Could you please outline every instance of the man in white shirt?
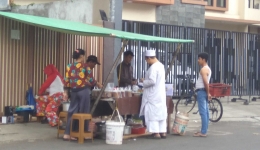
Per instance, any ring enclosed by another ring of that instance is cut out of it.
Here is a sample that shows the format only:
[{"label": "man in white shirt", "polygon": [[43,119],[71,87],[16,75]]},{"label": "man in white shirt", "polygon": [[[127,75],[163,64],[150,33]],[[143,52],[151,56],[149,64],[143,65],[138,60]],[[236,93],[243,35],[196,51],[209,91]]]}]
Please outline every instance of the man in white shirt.
[{"label": "man in white shirt", "polygon": [[140,116],[144,116],[145,118],[145,123],[149,132],[153,133],[151,138],[156,139],[166,138],[166,129],[167,125],[166,121],[167,117],[166,94],[165,85],[165,74],[164,65],[157,60],[156,55],[154,50],[147,50],[145,53],[145,58],[146,62],[151,66],[145,74],[145,79],[140,79],[140,82],[143,82],[143,89],[142,103],[140,111]]},{"label": "man in white shirt", "polygon": [[211,76],[211,70],[208,65],[207,63],[208,59],[208,54],[206,53],[200,53],[198,56],[198,64],[202,67],[200,71],[199,76],[196,83],[196,90],[198,106],[202,124],[201,131],[197,132],[194,133],[194,136],[197,137],[206,137],[207,135],[208,126],[209,120],[209,115],[208,100],[211,100],[211,96],[209,92],[209,83]]}]

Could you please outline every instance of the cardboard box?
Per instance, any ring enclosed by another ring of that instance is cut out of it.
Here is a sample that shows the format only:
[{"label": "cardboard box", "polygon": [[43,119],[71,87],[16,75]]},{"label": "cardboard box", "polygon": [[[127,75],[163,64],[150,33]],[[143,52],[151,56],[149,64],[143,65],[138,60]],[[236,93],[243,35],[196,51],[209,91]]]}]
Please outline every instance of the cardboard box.
[{"label": "cardboard box", "polygon": [[23,116],[17,116],[14,118],[14,122],[17,123],[23,123]]}]

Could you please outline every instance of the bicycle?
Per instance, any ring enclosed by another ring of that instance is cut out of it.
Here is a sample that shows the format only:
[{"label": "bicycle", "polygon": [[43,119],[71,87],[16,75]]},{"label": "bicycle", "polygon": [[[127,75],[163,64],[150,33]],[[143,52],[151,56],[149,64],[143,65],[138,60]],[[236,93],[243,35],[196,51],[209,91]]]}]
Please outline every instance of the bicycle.
[{"label": "bicycle", "polygon": [[[192,89],[188,95],[182,95],[178,100],[175,107],[176,112],[181,111],[179,112],[184,112],[189,113],[192,111],[195,106],[197,101],[196,96],[195,87],[195,83],[192,78],[191,80],[189,75],[186,75],[185,79],[189,80],[191,84],[192,88]],[[217,122],[222,118],[223,112],[223,107],[220,101],[220,100],[215,97],[214,97],[209,101],[208,102],[210,117],[210,121],[213,122]],[[198,110],[197,112],[193,112],[193,114],[196,114],[200,111]],[[219,109],[218,107],[219,105]],[[214,118],[215,117],[217,118]]]}]

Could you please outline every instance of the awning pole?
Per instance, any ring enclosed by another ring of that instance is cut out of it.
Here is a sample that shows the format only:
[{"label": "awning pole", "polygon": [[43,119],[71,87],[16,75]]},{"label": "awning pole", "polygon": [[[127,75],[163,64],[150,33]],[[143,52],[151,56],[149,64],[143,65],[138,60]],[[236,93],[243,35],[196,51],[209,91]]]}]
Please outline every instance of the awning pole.
[{"label": "awning pole", "polygon": [[124,52],[124,50],[128,43],[128,40],[125,40],[124,38],[123,43],[123,44],[119,53],[109,73],[109,74],[106,79],[103,85],[103,87],[100,92],[91,110],[91,114],[93,114],[100,99],[102,95],[102,94],[104,91],[108,83],[108,79],[109,79],[111,75],[114,71],[116,67],[116,66],[118,63],[121,57],[123,52]]},{"label": "awning pole", "polygon": [[166,73],[165,74],[165,80],[167,80],[167,77],[171,70],[175,60],[180,51],[181,47],[182,44],[180,42],[177,47],[176,51],[173,52],[173,57],[170,63],[168,68],[167,69]]}]

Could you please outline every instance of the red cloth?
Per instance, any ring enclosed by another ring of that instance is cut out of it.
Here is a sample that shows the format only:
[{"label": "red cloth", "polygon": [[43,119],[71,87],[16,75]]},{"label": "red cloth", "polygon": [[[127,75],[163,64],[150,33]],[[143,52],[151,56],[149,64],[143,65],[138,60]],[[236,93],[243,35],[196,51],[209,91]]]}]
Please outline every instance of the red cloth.
[{"label": "red cloth", "polygon": [[63,78],[60,74],[59,72],[53,64],[49,64],[49,65],[45,67],[44,72],[47,76],[47,79],[46,80],[41,87],[38,93],[39,95],[43,95],[43,94],[46,90],[50,86],[57,76],[59,76],[63,83],[63,84],[65,83]]},{"label": "red cloth", "polygon": [[59,120],[59,118],[57,114],[58,107],[60,106],[62,101],[63,101],[63,93],[57,93],[51,96],[46,95],[42,96],[38,96],[40,97],[36,100],[37,102],[37,116],[46,116],[50,125],[50,126],[54,126],[58,124]]}]

